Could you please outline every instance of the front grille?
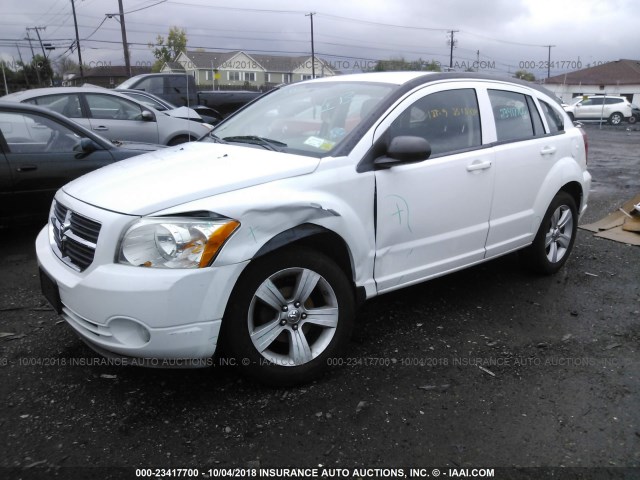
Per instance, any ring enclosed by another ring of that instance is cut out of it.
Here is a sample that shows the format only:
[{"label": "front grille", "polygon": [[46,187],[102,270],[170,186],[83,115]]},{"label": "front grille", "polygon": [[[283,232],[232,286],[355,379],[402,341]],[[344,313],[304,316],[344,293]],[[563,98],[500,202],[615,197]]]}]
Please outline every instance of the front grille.
[{"label": "front grille", "polygon": [[57,256],[70,266],[79,271],[85,270],[93,261],[100,230],[101,224],[69,209],[55,200],[50,221],[52,236],[52,246]]}]

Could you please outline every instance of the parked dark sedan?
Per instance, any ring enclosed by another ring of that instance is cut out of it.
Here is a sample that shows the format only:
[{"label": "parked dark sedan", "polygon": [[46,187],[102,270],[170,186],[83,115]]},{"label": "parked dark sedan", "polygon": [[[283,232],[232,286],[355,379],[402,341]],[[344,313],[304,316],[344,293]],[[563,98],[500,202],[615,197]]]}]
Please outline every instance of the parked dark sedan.
[{"label": "parked dark sedan", "polygon": [[53,197],[58,188],[83,174],[119,160],[161,148],[158,144],[114,143],[88,130],[57,113],[27,104],[0,102],[0,224],[12,221],[45,219]]}]

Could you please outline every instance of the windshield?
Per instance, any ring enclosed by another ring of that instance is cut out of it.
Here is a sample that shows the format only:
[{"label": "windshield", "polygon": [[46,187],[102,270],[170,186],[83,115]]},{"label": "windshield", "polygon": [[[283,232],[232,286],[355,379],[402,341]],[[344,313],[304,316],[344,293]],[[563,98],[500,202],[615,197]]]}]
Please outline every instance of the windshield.
[{"label": "windshield", "polygon": [[243,143],[274,150],[320,157],[330,154],[397,86],[388,84],[361,82],[307,82],[284,87],[263,97],[218,126],[202,141],[223,141],[233,143]]}]

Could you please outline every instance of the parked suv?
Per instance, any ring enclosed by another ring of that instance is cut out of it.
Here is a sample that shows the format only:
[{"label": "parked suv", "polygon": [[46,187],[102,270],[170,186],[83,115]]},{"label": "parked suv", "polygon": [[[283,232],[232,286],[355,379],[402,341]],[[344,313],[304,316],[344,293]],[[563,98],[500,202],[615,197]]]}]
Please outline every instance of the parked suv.
[{"label": "parked suv", "polygon": [[623,120],[628,119],[632,116],[632,107],[629,101],[625,97],[617,96],[589,96],[585,98],[580,97],[573,103],[564,107],[569,116],[573,120],[583,121],[594,120],[600,121],[604,120],[613,125],[619,125]]},{"label": "parked suv", "polygon": [[307,381],[338,362],[353,329],[356,306],[367,299],[459,270],[519,250],[528,266],[547,275],[562,269],[574,244],[579,216],[587,206],[591,177],[586,168],[587,138],[546,91],[527,84],[483,75],[412,72],[383,72],[324,78],[293,84],[271,92],[217,126],[201,141],[120,162],[72,182],[59,190],[51,207],[49,224],[39,235],[36,243],[43,292],[73,330],[100,354],[151,366],[207,366],[219,346],[226,361],[264,382],[283,385]]}]

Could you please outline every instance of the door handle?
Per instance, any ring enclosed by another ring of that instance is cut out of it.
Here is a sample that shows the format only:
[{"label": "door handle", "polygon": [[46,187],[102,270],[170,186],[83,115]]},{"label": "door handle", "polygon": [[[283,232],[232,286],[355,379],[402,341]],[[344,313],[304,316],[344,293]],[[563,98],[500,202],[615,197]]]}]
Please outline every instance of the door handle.
[{"label": "door handle", "polygon": [[108,127],[102,126],[97,126],[99,127],[94,127],[93,130],[96,131],[107,131],[108,129]]},{"label": "door handle", "polygon": [[35,165],[23,165],[18,167],[15,169],[19,172],[22,172],[33,171],[37,170],[38,167]]},{"label": "door handle", "polygon": [[556,152],[556,147],[549,146],[545,146],[540,150],[540,154],[543,155],[550,155]]},{"label": "door handle", "polygon": [[480,161],[476,161],[472,163],[468,165],[467,164],[466,170],[470,172],[475,171],[487,169],[491,167],[492,166],[492,162],[490,161],[486,161],[482,162]]}]

